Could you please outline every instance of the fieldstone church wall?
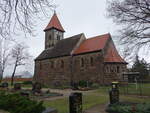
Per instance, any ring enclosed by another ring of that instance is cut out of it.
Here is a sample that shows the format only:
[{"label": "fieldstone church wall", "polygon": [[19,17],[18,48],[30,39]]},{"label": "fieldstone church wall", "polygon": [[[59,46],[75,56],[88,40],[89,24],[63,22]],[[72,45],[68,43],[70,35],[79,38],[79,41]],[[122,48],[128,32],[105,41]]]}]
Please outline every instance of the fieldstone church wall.
[{"label": "fieldstone church wall", "polygon": [[45,60],[40,61],[36,61],[35,66],[35,73],[34,80],[43,84],[48,85],[54,85],[58,86],[56,85],[68,84],[70,83],[71,69],[70,63],[71,61],[71,57],[69,56],[67,57],[62,57],[56,58]]},{"label": "fieldstone church wall", "polygon": [[43,84],[48,85],[53,85],[57,86],[62,85],[68,85],[72,82],[78,82],[83,80],[95,83],[104,84],[109,84],[113,81],[118,81],[122,79],[122,77],[121,73],[125,71],[126,69],[126,65],[124,64],[104,64],[103,61],[103,55],[101,51],[97,52],[80,55],[74,56],[73,57],[69,56],[65,57],[61,57],[50,59],[40,61],[36,61],[35,64],[35,73],[34,80]]},{"label": "fieldstone church wall", "polygon": [[97,52],[80,55],[74,56],[73,59],[73,81],[78,82],[82,80],[88,81],[91,82],[96,82],[102,84],[103,82],[103,78],[104,74],[103,71],[103,65],[102,60],[103,62],[102,52],[99,51]]}]

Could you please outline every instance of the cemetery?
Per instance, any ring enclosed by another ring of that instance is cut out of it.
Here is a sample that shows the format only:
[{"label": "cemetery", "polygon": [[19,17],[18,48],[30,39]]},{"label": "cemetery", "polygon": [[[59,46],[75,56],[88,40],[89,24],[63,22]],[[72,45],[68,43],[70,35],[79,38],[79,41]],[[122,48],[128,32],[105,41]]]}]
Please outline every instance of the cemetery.
[{"label": "cemetery", "polygon": [[150,45],[150,0],[71,0],[0,0],[0,113],[150,113]]},{"label": "cemetery", "polygon": [[[102,111],[102,113],[130,113],[134,111],[137,113],[141,112],[144,113],[149,113],[150,107],[150,97],[148,96],[140,96],[140,94],[136,94],[130,95],[122,93],[120,89],[122,89],[122,88],[118,82],[111,82],[113,83],[109,86],[105,86],[96,88],[90,88],[90,90],[83,91],[79,90],[67,89],[59,89],[43,88],[39,83],[35,83],[29,88],[22,87],[21,83],[16,83],[15,82],[14,87],[10,88],[8,83],[5,82],[1,84],[0,89],[0,105],[0,109],[3,110],[7,111],[10,113],[18,113],[17,109],[18,110],[23,108],[20,107],[24,107],[25,111],[19,112],[20,113],[26,113],[27,109],[26,111],[25,105],[26,107],[27,105],[28,113],[42,113],[40,112],[47,113],[89,113],[90,109],[94,107],[94,106],[98,106],[98,110]],[[14,109],[7,109],[12,105],[12,101],[16,103],[12,108]],[[33,109],[28,108],[28,103],[33,103],[35,104],[31,104],[35,107],[29,106]],[[37,110],[38,111],[34,111],[34,107]],[[20,106],[19,108],[16,106]],[[37,109],[37,105],[39,109]]]}]

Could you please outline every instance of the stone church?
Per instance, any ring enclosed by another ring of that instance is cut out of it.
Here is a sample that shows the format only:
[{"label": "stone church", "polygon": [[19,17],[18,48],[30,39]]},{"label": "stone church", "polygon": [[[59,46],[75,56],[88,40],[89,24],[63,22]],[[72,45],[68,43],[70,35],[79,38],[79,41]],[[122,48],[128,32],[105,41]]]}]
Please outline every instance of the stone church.
[{"label": "stone church", "polygon": [[35,64],[34,81],[39,82],[46,85],[57,85],[55,84],[64,85],[73,83],[77,83],[82,80],[94,83],[105,84],[110,84],[110,82],[114,81],[118,81],[122,80],[122,72],[126,71],[126,67],[127,63],[124,60],[118,53],[110,34],[106,34],[95,36],[87,39],[83,33],[72,36],[68,38],[64,38],[64,33],[65,31],[60,22],[58,18],[56,13],[55,12],[49,23],[45,29],[44,28],[45,36],[45,49],[35,60]]}]

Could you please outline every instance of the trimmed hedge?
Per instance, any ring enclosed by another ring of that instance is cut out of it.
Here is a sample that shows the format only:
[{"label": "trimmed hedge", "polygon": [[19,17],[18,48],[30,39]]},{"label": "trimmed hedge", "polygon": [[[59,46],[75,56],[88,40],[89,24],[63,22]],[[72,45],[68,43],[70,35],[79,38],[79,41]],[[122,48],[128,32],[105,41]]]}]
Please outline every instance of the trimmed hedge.
[{"label": "trimmed hedge", "polygon": [[7,111],[11,113],[43,113],[41,112],[45,110],[45,107],[43,106],[43,102],[39,102],[32,100],[29,99],[29,98],[22,96],[19,94],[6,94],[5,92],[1,92],[0,95],[0,109]]}]

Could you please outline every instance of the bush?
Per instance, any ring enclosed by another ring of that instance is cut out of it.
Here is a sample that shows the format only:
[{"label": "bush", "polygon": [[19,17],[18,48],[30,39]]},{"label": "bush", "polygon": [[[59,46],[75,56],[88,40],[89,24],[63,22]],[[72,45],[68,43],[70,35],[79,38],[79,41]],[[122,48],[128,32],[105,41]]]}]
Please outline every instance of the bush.
[{"label": "bush", "polygon": [[32,100],[29,99],[29,98],[22,96],[18,94],[6,94],[5,92],[1,92],[3,93],[0,93],[0,109],[5,110],[11,113],[42,113],[42,111],[46,108],[44,107],[43,106],[43,102],[39,102]]},{"label": "bush", "polygon": [[107,110],[106,111],[110,113],[134,113],[132,112],[137,113],[150,113],[150,103],[145,103],[143,104],[139,104],[135,105],[134,111],[135,110],[134,112],[133,109],[133,105],[125,104],[116,104],[109,106]]},{"label": "bush", "polygon": [[83,81],[79,81],[79,86],[82,87],[87,87],[87,81],[81,80]]}]

